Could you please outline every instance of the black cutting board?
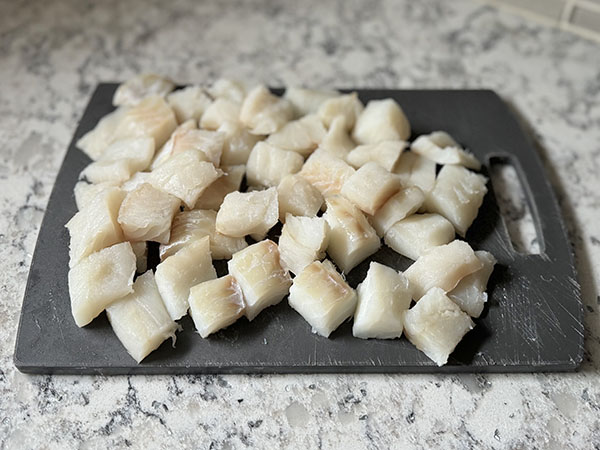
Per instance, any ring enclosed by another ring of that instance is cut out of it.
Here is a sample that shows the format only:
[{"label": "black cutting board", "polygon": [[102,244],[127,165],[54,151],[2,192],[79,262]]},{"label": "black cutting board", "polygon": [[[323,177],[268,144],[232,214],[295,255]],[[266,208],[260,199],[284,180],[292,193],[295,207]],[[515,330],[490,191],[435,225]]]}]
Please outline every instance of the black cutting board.
[{"label": "black cutting board", "polygon": [[[51,195],[35,249],[23,303],[14,358],[18,370],[33,373],[102,374],[213,373],[408,372],[517,372],[575,370],[583,358],[583,310],[570,247],[557,204],[531,141],[523,132],[503,101],[492,90],[357,90],[362,101],[392,97],[401,104],[411,123],[414,136],[440,129],[447,131],[484,163],[483,173],[487,174],[490,158],[498,157],[513,164],[524,186],[540,240],[541,255],[522,255],[513,250],[491,186],[479,213],[466,238],[473,247],[493,253],[499,262],[489,282],[489,301],[474,330],[467,334],[444,367],[439,368],[404,338],[393,340],[362,340],[351,337],[351,323],[345,323],[327,339],[311,333],[310,327],[285,301],[264,311],[251,323],[244,318],[229,328],[205,340],[195,333],[192,321],[187,317],[182,320],[183,331],[178,334],[175,348],[169,340],[138,365],[126,352],[113,333],[104,313],[82,330],[76,326],[71,315],[67,283],[69,235],[64,225],[76,211],[73,190],[80,171],[91,161],[73,144],[86,132],[94,127],[99,119],[113,109],[110,101],[117,84],[100,84],[93,95],[70,145]],[[404,271],[411,262],[385,247],[350,273],[347,279],[354,288],[364,277],[370,260],[375,260]],[[224,264],[218,263],[216,268],[223,275]]]}]

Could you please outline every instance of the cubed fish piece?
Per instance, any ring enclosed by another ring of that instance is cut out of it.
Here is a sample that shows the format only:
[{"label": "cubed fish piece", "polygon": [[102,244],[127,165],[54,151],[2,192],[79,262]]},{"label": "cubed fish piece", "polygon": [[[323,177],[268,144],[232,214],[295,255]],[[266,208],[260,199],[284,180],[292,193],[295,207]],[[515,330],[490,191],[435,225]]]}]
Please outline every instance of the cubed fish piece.
[{"label": "cubed fish piece", "polygon": [[108,319],[115,333],[129,354],[139,363],[147,356],[169,338],[175,340],[175,336],[178,326],[170,317],[165,307],[155,282],[153,273],[149,271],[137,278],[133,286],[133,292],[110,305],[106,310]]},{"label": "cubed fish piece", "polygon": [[69,229],[70,237],[70,258],[69,267],[73,267],[83,258],[104,248],[123,241],[123,232],[117,220],[119,209],[126,193],[117,187],[110,187],[94,197],[90,203],[74,215],[65,226]]},{"label": "cubed fish piece", "polygon": [[463,278],[453,290],[448,293],[448,297],[458,305],[461,309],[472,317],[476,318],[480,316],[487,301],[488,296],[485,292],[489,278],[497,261],[491,253],[484,251],[476,251],[475,254],[484,266],[479,270]]},{"label": "cubed fish piece", "polygon": [[93,183],[101,183],[108,182],[118,184],[122,183],[131,178],[134,173],[145,170],[150,164],[154,155],[154,139],[149,137],[138,137],[119,140],[109,145],[102,155],[97,160],[86,167],[80,174],[80,178],[84,178]]},{"label": "cubed fish piece", "polygon": [[281,149],[265,142],[257,142],[249,157],[246,168],[246,178],[249,185],[254,186],[267,186],[265,187],[277,186],[284,176],[299,172],[302,168],[304,161],[303,157],[299,154],[294,152]]},{"label": "cubed fish piece", "polygon": [[211,96],[216,99],[223,98],[241,104],[246,96],[247,90],[247,85],[243,81],[223,78],[219,78],[213,83],[208,90]]},{"label": "cubed fish piece", "polygon": [[285,92],[284,97],[287,100],[292,104],[294,111],[296,117],[300,117],[317,112],[320,106],[326,101],[340,95],[338,92],[334,91],[309,89],[296,87],[288,87]]},{"label": "cubed fish piece", "polygon": [[97,160],[113,141],[115,132],[126,112],[129,109],[125,107],[119,107],[114,111],[102,117],[95,127],[89,131],[77,141],[76,146],[80,149],[93,160]]},{"label": "cubed fish piece", "polygon": [[190,150],[195,150],[199,152],[203,161],[211,162],[215,167],[219,167],[225,138],[224,134],[215,131],[194,129],[182,129],[180,126],[173,134],[170,152],[161,152],[161,158],[154,161],[152,168],[154,169],[162,164],[174,155]]},{"label": "cubed fish piece", "polygon": [[361,144],[370,144],[390,140],[401,140],[406,141],[411,136],[411,129],[410,124],[404,112],[397,102],[392,99],[386,99],[382,100],[371,100],[358,118],[352,134],[354,140]]},{"label": "cubed fish piece", "polygon": [[165,77],[151,73],[145,73],[136,76],[119,85],[113,96],[113,106],[119,106],[124,105],[129,106],[133,106],[137,104],[147,97],[152,96],[158,96],[163,97],[170,93],[175,87],[173,81]]},{"label": "cubed fish piece", "polygon": [[425,207],[427,211],[437,213],[447,218],[454,226],[459,236],[464,236],[476,217],[480,206],[487,191],[487,179],[483,176],[470,171],[462,166],[446,165],[439,172],[433,190],[426,196]]},{"label": "cubed fish piece", "polygon": [[153,186],[178,198],[183,201],[188,208],[194,208],[196,202],[201,195],[213,182],[223,174],[221,170],[214,167],[212,163],[204,161],[202,153],[197,150],[188,150],[174,155],[161,165],[152,171],[149,181]]},{"label": "cubed fish piece", "polygon": [[279,130],[268,137],[266,142],[284,150],[292,151],[298,153],[304,157],[308,156],[316,149],[323,139],[327,132],[320,119],[317,115],[312,114],[287,123]]},{"label": "cubed fish piece", "polygon": [[384,241],[388,246],[398,253],[411,259],[416,260],[428,250],[435,247],[449,243],[454,240],[455,234],[454,228],[450,222],[442,216],[435,214],[414,214],[395,223],[386,231]]},{"label": "cubed fish piece", "polygon": [[130,243],[124,242],[100,250],[87,256],[69,270],[68,277],[68,284],[72,313],[78,327],[82,327],[88,324],[104,310],[108,305],[132,292],[133,280],[136,268],[136,259]]},{"label": "cubed fish piece", "polygon": [[385,169],[374,162],[369,162],[361,167],[352,175],[346,180],[342,188],[341,193],[363,211],[371,215],[375,214],[380,207],[384,205],[387,200],[402,188],[400,178],[396,175],[389,172]]},{"label": "cubed fish piece", "polygon": [[176,213],[179,209],[181,201],[174,196],[155,188],[151,184],[144,183],[134,190],[127,193],[119,209],[118,220],[126,240],[135,241],[152,241],[162,243],[169,242],[171,224]]},{"label": "cubed fish piece", "polygon": [[145,183],[149,183],[150,177],[150,172],[136,172],[131,178],[126,181],[120,186],[123,191],[128,192],[133,191],[141,185]]},{"label": "cubed fish piece", "polygon": [[387,170],[391,172],[394,168],[399,160],[402,153],[408,144],[405,141],[396,140],[392,141],[383,141],[372,144],[359,145],[349,152],[346,158],[347,162],[355,168],[359,168],[369,162],[375,162]]},{"label": "cubed fish piece", "polygon": [[288,299],[290,306],[300,314],[311,326],[314,333],[327,337],[345,321],[354,315],[357,302],[357,293],[349,286],[330,261],[326,260],[324,262],[316,261],[307,266],[293,281]]},{"label": "cubed fish piece", "polygon": [[365,339],[371,338],[384,339],[391,339],[398,338],[402,335],[404,314],[409,308],[411,301],[411,294],[408,281],[404,275],[391,268],[376,262],[371,262],[366,278],[357,286],[358,302],[355,314],[352,332],[355,337]]},{"label": "cubed fish piece", "polygon": [[148,136],[154,138],[155,144],[155,148],[160,148],[168,139],[177,126],[177,122],[173,111],[167,103],[164,98],[157,96],[151,96],[144,99],[135,106],[128,109],[120,121],[114,133],[114,141],[121,139],[133,137]]},{"label": "cubed fish piece", "polygon": [[414,299],[419,300],[431,287],[440,287],[444,292],[448,292],[456,287],[460,280],[468,275],[481,269],[483,265],[467,242],[455,240],[448,244],[437,246],[425,251],[404,273],[409,280]]},{"label": "cubed fish piece", "polygon": [[217,279],[203,282],[191,288],[189,297],[190,313],[199,334],[204,338],[218,331],[231,325],[244,315],[245,307],[244,299],[241,288],[231,274]]},{"label": "cubed fish piece", "polygon": [[344,197],[337,195],[326,198],[327,208],[324,217],[330,228],[327,252],[336,264],[344,273],[348,273],[357,265],[380,248],[381,242],[375,231],[371,226],[363,213]]},{"label": "cubed fish piece", "polygon": [[320,106],[317,113],[326,127],[329,128],[336,117],[342,116],[347,130],[351,130],[354,126],[358,118],[364,110],[364,106],[358,97],[357,92],[352,92],[352,93],[340,95],[329,99],[323,102]]},{"label": "cubed fish piece", "polygon": [[263,310],[268,307],[279,303],[288,292],[291,284],[290,274],[281,266],[279,248],[272,240],[265,240],[249,246],[233,255],[232,259],[228,262],[229,274],[233,276],[241,287],[246,303],[245,316],[251,321]]},{"label": "cubed fish piece", "polygon": [[288,213],[282,229],[278,244],[281,257],[282,266],[297,275],[307,266],[314,261],[323,259],[329,242],[329,226],[323,217],[310,217],[294,216]]},{"label": "cubed fish piece", "polygon": [[404,331],[409,341],[422,351],[440,367],[446,364],[449,356],[467,332],[473,328],[474,324],[468,315],[461,311],[459,307],[447,297],[442,289],[433,286],[421,299],[417,304],[406,312],[404,316]]},{"label": "cubed fish piece", "polygon": [[106,182],[94,184],[88,183],[85,181],[80,181],[76,183],[74,190],[74,195],[76,204],[78,210],[82,210],[85,206],[89,205],[92,201],[97,195],[106,191],[107,189],[117,187],[114,182]]},{"label": "cubed fish piece", "polygon": [[221,166],[221,170],[225,173],[206,188],[206,189],[196,202],[195,207],[197,209],[211,209],[218,210],[227,194],[239,190],[246,171],[246,165],[237,165],[235,166]]},{"label": "cubed fish piece", "polygon": [[339,116],[334,118],[326,134],[323,138],[319,146],[319,149],[339,158],[345,161],[350,153],[356,146],[355,142],[351,138],[347,131],[346,120],[343,116]]},{"label": "cubed fish piece", "polygon": [[143,241],[138,242],[130,242],[131,246],[136,258],[136,271],[139,275],[147,271],[147,259],[148,253],[147,242]]},{"label": "cubed fish piece", "polygon": [[396,223],[415,213],[422,205],[425,199],[424,193],[417,187],[410,187],[402,189],[387,200],[384,205],[380,207],[374,215],[370,217],[370,222],[377,232],[380,237],[383,237],[388,230]]},{"label": "cubed fish piece", "polygon": [[436,177],[436,164],[432,161],[417,154],[409,151],[402,154],[393,171],[400,176],[402,183],[406,186],[416,186],[425,193],[429,192],[434,188]]},{"label": "cubed fish piece", "polygon": [[161,261],[176,253],[182,248],[190,243],[201,239],[207,235],[210,239],[210,245],[212,258],[216,260],[221,259],[230,259],[233,254],[248,246],[243,237],[234,237],[226,236],[216,231],[216,219],[217,213],[212,210],[192,210],[179,212],[175,217],[171,229],[171,234],[169,242],[160,246],[159,253]]},{"label": "cubed fish piece", "polygon": [[246,165],[250,154],[256,143],[264,139],[262,135],[255,135],[251,133],[239,122],[224,121],[217,130],[224,134],[224,138],[223,151],[221,157],[221,165]]},{"label": "cubed fish piece", "polygon": [[167,96],[167,101],[175,113],[178,123],[182,123],[188,120],[192,119],[197,122],[199,121],[205,111],[212,102],[212,100],[200,86],[188,86],[188,87],[174,91]]},{"label": "cubed fish piece", "polygon": [[340,193],[343,185],[356,171],[343,160],[326,152],[321,149],[317,149],[305,162],[299,174],[315,187],[324,197]]},{"label": "cubed fish piece", "polygon": [[230,122],[235,123],[239,122],[239,118],[241,109],[241,103],[229,100],[225,98],[217,98],[206,109],[200,120],[200,129],[216,130],[226,122]]},{"label": "cubed fish piece", "polygon": [[156,152],[152,162],[150,166],[150,170],[152,170],[164,163],[167,159],[173,155],[174,151],[174,147],[177,140],[189,130],[197,129],[197,125],[195,120],[191,119],[180,124],[173,132],[169,138],[161,148]]},{"label": "cubed fish piece", "polygon": [[249,129],[252,134],[264,135],[274,133],[280,129],[293,118],[293,110],[291,104],[286,100],[272,94],[265,86],[259,85],[252,89],[247,95],[242,104],[240,115],[240,121]]},{"label": "cubed fish piece", "polygon": [[232,192],[226,196],[217,214],[216,223],[216,227],[217,231],[228,236],[237,237],[241,237],[252,234],[261,235],[265,234],[277,223],[279,212],[277,192],[277,188],[270,188],[265,190],[244,193],[238,192]]},{"label": "cubed fish piece", "polygon": [[289,213],[295,216],[303,216],[312,217],[317,215],[324,201],[323,197],[317,189],[304,178],[298,174],[284,176],[277,188],[279,204],[279,220],[284,224],[286,215]]},{"label": "cubed fish piece", "polygon": [[466,151],[449,135],[445,132],[441,131],[437,131],[427,135],[419,136],[411,145],[411,150],[416,153],[438,164],[454,164],[477,170],[481,169],[481,164],[474,155]]},{"label": "cubed fish piece", "polygon": [[156,268],[155,277],[157,286],[169,314],[173,320],[177,320],[186,315],[189,307],[188,299],[191,287],[208,280],[215,279],[217,275],[212,263],[210,248],[210,238],[207,236],[188,244],[176,253],[163,260]]}]

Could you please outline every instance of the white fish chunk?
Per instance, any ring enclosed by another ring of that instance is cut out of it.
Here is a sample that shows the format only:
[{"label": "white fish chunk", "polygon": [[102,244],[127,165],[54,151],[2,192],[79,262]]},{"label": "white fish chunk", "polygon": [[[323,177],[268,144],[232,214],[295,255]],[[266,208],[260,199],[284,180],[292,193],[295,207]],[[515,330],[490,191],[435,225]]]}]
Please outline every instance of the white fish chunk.
[{"label": "white fish chunk", "polygon": [[225,98],[217,98],[206,109],[200,120],[200,129],[216,130],[221,127],[224,123],[229,122],[235,123],[239,122],[239,118],[241,109],[241,103],[229,100]]},{"label": "white fish chunk", "polygon": [[310,89],[295,87],[287,87],[284,96],[284,98],[292,104],[294,111],[296,117],[300,117],[317,112],[320,106],[326,101],[340,95],[337,91],[321,90]]},{"label": "white fish chunk", "polygon": [[402,153],[408,145],[405,141],[395,140],[390,141],[383,141],[372,144],[359,145],[349,152],[346,158],[347,162],[354,167],[358,168],[369,162],[375,162],[388,171],[392,172],[394,168],[399,160]]},{"label": "white fish chunk", "polygon": [[107,189],[117,187],[113,182],[108,182],[93,184],[88,183],[84,181],[80,181],[76,183],[74,190],[74,195],[76,204],[78,210],[82,210],[85,206],[89,205],[96,196],[106,191]]},{"label": "white fish chunk", "polygon": [[140,274],[146,272],[147,268],[147,257],[148,253],[147,242],[143,241],[137,242],[130,242],[131,246],[136,258],[136,272]]},{"label": "white fish chunk", "polygon": [[214,167],[212,163],[204,161],[204,157],[201,151],[191,149],[175,155],[171,157],[161,165],[152,171],[149,181],[153,186],[166,192],[182,200],[188,208],[194,208],[196,202],[201,195],[213,182],[223,174],[221,170]]},{"label": "white fish chunk", "polygon": [[149,271],[137,278],[133,286],[133,292],[122,299],[115,302],[108,307],[106,311],[113,330],[129,354],[139,363],[148,355],[162,344],[168,338],[175,340],[175,336],[178,326],[170,317],[164,305],[156,285],[153,273]]},{"label": "white fish chunk", "polygon": [[356,143],[352,139],[348,133],[345,116],[338,116],[333,119],[326,134],[323,138],[319,146],[319,149],[339,158],[343,160],[346,160],[350,152],[356,147]]},{"label": "white fish chunk", "polygon": [[175,155],[190,150],[196,150],[200,152],[202,160],[212,163],[215,167],[219,167],[225,138],[224,134],[214,131],[194,129],[183,129],[181,125],[173,134],[170,140],[169,150],[161,151],[160,158],[156,158],[151,166],[153,170]]},{"label": "white fish chunk", "polygon": [[68,282],[72,313],[78,327],[82,327],[88,324],[104,310],[108,305],[133,291],[133,279],[136,267],[136,259],[131,246],[127,241],[100,250],[87,256],[69,270],[68,277]]},{"label": "white fish chunk", "polygon": [[240,286],[230,274],[223,277],[203,282],[191,288],[189,297],[190,313],[199,334],[204,338],[218,331],[231,325],[244,315],[245,305],[243,294]]},{"label": "white fish chunk", "polygon": [[126,193],[117,187],[109,187],[94,197],[90,203],[74,215],[65,226],[70,232],[70,258],[69,267],[73,267],[83,258],[104,248],[123,241],[123,232],[117,220],[119,209]]},{"label": "white fish chunk", "polygon": [[357,293],[345,281],[330,261],[326,260],[324,262],[316,261],[307,266],[293,281],[288,301],[291,307],[299,313],[311,326],[314,333],[327,337],[345,321],[353,316],[357,302]]},{"label": "white fish chunk", "polygon": [[436,179],[436,163],[413,152],[404,152],[401,156],[393,171],[400,176],[402,183],[406,186],[416,186],[425,193],[430,192],[434,187]]},{"label": "white fish chunk", "polygon": [[153,73],[145,73],[136,76],[119,85],[114,94],[112,102],[114,106],[119,106],[124,105],[129,106],[133,106],[137,104],[145,98],[154,95],[164,97],[175,88],[174,82],[167,78]]},{"label": "white fish chunk", "polygon": [[115,132],[126,112],[129,108],[121,107],[102,117],[95,127],[89,131],[77,141],[76,146],[80,149],[93,160],[97,160],[109,145],[113,142]]},{"label": "white fish chunk", "polygon": [[200,197],[196,202],[195,207],[197,209],[211,209],[218,210],[227,194],[239,190],[246,171],[246,165],[236,165],[234,166],[221,166],[221,170],[223,170],[224,174],[209,185]]},{"label": "white fish chunk", "polygon": [[446,165],[439,171],[434,188],[426,197],[425,205],[426,211],[437,213],[447,218],[454,226],[459,236],[464,236],[476,217],[480,206],[487,191],[487,179],[482,175],[476,174],[461,166],[451,165]]},{"label": "white fish chunk", "polygon": [[80,178],[86,178],[89,182],[94,183],[112,182],[118,184],[122,183],[131,178],[134,173],[147,169],[154,155],[155,149],[154,139],[150,137],[138,137],[134,138],[129,138],[116,141],[109,145],[103,153],[97,160],[86,167],[81,173]]},{"label": "white fish chunk", "polygon": [[217,214],[216,223],[216,230],[224,235],[235,237],[241,237],[252,234],[259,235],[264,235],[277,223],[279,213],[277,192],[276,188],[271,188],[264,190],[244,193],[238,192],[232,192],[226,196]]},{"label": "white fish chunk", "polygon": [[266,142],[284,150],[293,151],[305,157],[309,156],[318,146],[325,136],[327,132],[320,119],[317,115],[313,114],[287,123],[278,131],[270,135]]},{"label": "white fish chunk", "polygon": [[426,293],[416,305],[405,313],[404,320],[404,330],[409,341],[422,351],[439,366],[446,364],[449,356],[467,332],[473,328],[474,324],[468,315],[461,311],[459,307],[447,297],[442,289],[434,287]]},{"label": "white fish chunk", "polygon": [[437,131],[427,135],[419,136],[411,145],[411,150],[416,153],[433,161],[438,164],[454,164],[477,170],[481,169],[481,164],[474,155],[466,151],[449,135],[445,132],[441,131]]},{"label": "white fish chunk", "polygon": [[188,86],[188,87],[174,91],[167,96],[167,101],[175,113],[178,123],[182,123],[188,120],[192,119],[197,122],[199,121],[205,111],[212,102],[212,100],[200,86]]},{"label": "white fish chunk", "polygon": [[247,95],[242,104],[239,119],[249,129],[252,134],[264,135],[274,133],[280,129],[293,118],[293,110],[291,104],[286,100],[272,94],[265,86],[259,85],[252,89]]},{"label": "white fish chunk", "polygon": [[402,188],[401,180],[398,176],[389,172],[385,169],[374,162],[369,162],[360,168],[346,180],[342,188],[341,193],[364,212],[371,215],[375,214],[380,207],[384,205],[387,200]]},{"label": "white fish chunk", "polygon": [[450,243],[435,247],[425,251],[404,273],[410,282],[414,300],[419,300],[431,287],[439,287],[446,293],[455,288],[461,279],[468,275],[481,269],[483,265],[467,242],[455,240]]},{"label": "white fish chunk", "polygon": [[352,332],[355,337],[365,339],[371,338],[384,339],[391,339],[398,338],[402,335],[404,314],[409,308],[411,301],[411,294],[408,281],[404,275],[387,266],[375,262],[371,262],[366,278],[357,288],[358,302],[354,317]]},{"label": "white fish chunk", "polygon": [[178,198],[153,187],[152,185],[146,183],[127,193],[119,209],[118,222],[122,228],[125,239],[132,241],[151,241],[163,243],[169,242],[171,224],[181,202]]},{"label": "white fish chunk", "polygon": [[352,93],[340,95],[329,99],[323,102],[320,106],[317,113],[326,127],[329,128],[336,117],[342,116],[347,130],[351,130],[354,126],[358,118],[364,110],[364,106],[358,97],[357,92],[352,92]]},{"label": "white fish chunk", "polygon": [[173,111],[166,102],[164,98],[157,96],[151,96],[146,98],[136,105],[127,110],[118,124],[114,132],[113,141],[132,137],[149,136],[153,138],[155,142],[155,148],[160,148],[169,138],[171,134],[177,127],[177,122]]},{"label": "white fish chunk", "polygon": [[236,253],[228,263],[229,272],[239,284],[242,290],[246,303],[245,316],[251,321],[263,310],[268,307],[279,303],[288,292],[291,282],[290,274],[281,266],[278,246],[272,240],[264,240],[248,247]]},{"label": "white fish chunk", "polygon": [[343,160],[319,148],[307,159],[299,173],[304,178],[316,188],[325,197],[340,193],[343,185],[347,179],[355,173],[355,170]]},{"label": "white fish chunk", "polygon": [[383,100],[371,100],[358,118],[352,134],[354,140],[361,144],[370,144],[390,140],[401,140],[405,141],[410,137],[411,133],[410,123],[401,107],[392,99],[385,99]]},{"label": "white fish chunk", "polygon": [[197,125],[195,120],[191,119],[180,124],[173,132],[167,141],[156,153],[150,166],[150,169],[153,170],[167,160],[173,154],[173,150],[176,140],[187,131],[190,130],[197,129]]},{"label": "white fish chunk", "polygon": [[287,214],[281,233],[278,244],[281,257],[282,266],[297,275],[307,266],[314,261],[323,259],[329,242],[329,226],[323,217],[297,217],[290,214]]},{"label": "white fish chunk", "polygon": [[425,199],[425,194],[417,187],[410,187],[402,189],[391,197],[378,209],[374,215],[370,217],[370,222],[377,232],[380,237],[383,237],[388,230],[396,223],[415,213],[422,205]]},{"label": "white fish chunk", "polygon": [[388,246],[398,253],[411,259],[416,260],[428,250],[431,248],[450,243],[454,240],[455,234],[454,228],[450,222],[442,216],[435,214],[414,214],[395,223],[386,231],[384,241]]},{"label": "white fish chunk", "polygon": [[285,216],[289,213],[295,216],[304,216],[311,217],[316,216],[324,202],[323,197],[317,189],[304,178],[298,174],[284,176],[277,188],[279,205],[279,220],[285,224]]},{"label": "white fish chunk", "polygon": [[210,248],[210,238],[207,236],[201,239],[189,243],[176,253],[162,261],[156,268],[155,277],[157,286],[169,314],[173,320],[177,320],[186,315],[189,307],[188,299],[190,292],[190,288],[204,281],[215,279],[217,275],[212,263]]},{"label": "white fish chunk", "polygon": [[131,178],[126,181],[120,186],[123,191],[128,192],[132,191],[139,187],[140,185],[145,183],[149,183],[150,177],[150,172],[136,172]]},{"label": "white fish chunk", "polygon": [[211,96],[216,99],[223,98],[241,104],[246,96],[247,86],[245,82],[238,80],[220,78],[213,83],[208,90]]},{"label": "white fish chunk", "polygon": [[371,226],[362,212],[344,197],[337,195],[326,198],[327,208],[324,217],[330,228],[327,252],[336,264],[344,273],[348,273],[357,265],[380,248],[381,242],[375,231]]},{"label": "white fish chunk", "polygon": [[216,231],[216,220],[217,212],[210,210],[192,210],[179,212],[175,217],[172,223],[170,241],[166,244],[162,244],[159,249],[160,259],[163,260],[176,253],[182,248],[191,243],[199,240],[207,236],[210,238],[210,242],[211,254],[213,259],[230,259],[233,254],[248,246],[243,236],[242,238],[226,236]]},{"label": "white fish chunk", "polygon": [[294,152],[281,149],[266,142],[261,141],[256,144],[249,157],[246,167],[246,178],[249,185],[254,186],[264,186],[268,187],[277,186],[285,176],[299,172],[303,168],[304,158],[299,154]]},{"label": "white fish chunk", "polygon": [[221,157],[221,165],[237,165],[246,164],[250,154],[256,143],[264,139],[262,135],[255,135],[251,133],[239,122],[224,121],[219,127],[218,131],[224,134],[224,140],[223,149]]},{"label": "white fish chunk", "polygon": [[472,317],[478,318],[482,312],[488,297],[485,291],[490,276],[497,261],[491,253],[484,251],[476,251],[475,254],[484,266],[479,270],[463,278],[453,290],[448,293],[448,297],[458,305],[461,309]]}]

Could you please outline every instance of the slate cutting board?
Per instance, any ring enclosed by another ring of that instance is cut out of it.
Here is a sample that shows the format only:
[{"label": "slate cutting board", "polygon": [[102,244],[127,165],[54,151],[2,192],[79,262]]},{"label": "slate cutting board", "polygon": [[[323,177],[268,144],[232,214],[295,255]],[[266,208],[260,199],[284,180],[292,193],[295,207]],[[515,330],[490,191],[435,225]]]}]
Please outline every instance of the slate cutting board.
[{"label": "slate cutting board", "polygon": [[[91,161],[73,145],[84,133],[93,128],[99,119],[112,110],[111,99],[117,84],[99,84],[79,124],[55,183],[37,241],[23,303],[14,358],[17,369],[30,373],[110,374],[376,372],[518,372],[575,370],[583,358],[583,310],[570,247],[557,204],[531,141],[523,132],[501,99],[491,90],[357,90],[362,101],[392,97],[401,104],[411,123],[414,136],[440,129],[447,131],[476,155],[484,164],[483,173],[487,174],[490,158],[499,157],[515,166],[528,197],[540,240],[541,255],[522,255],[513,250],[491,186],[478,215],[465,239],[475,248],[490,251],[499,260],[489,283],[489,301],[474,330],[465,337],[444,367],[439,368],[404,338],[395,340],[362,340],[351,337],[351,323],[345,323],[327,339],[311,333],[309,325],[284,302],[263,311],[251,324],[245,319],[207,339],[200,338],[188,316],[182,320],[183,332],[178,333],[175,349],[169,340],[138,365],[126,352],[114,335],[104,314],[82,329],[76,326],[71,315],[67,283],[69,235],[64,225],[76,211],[73,190],[80,171]],[[404,270],[411,263],[385,246],[370,259]],[[354,288],[364,277],[369,263],[368,259],[348,274],[348,280]],[[216,266],[221,276],[225,265],[219,262]]]}]

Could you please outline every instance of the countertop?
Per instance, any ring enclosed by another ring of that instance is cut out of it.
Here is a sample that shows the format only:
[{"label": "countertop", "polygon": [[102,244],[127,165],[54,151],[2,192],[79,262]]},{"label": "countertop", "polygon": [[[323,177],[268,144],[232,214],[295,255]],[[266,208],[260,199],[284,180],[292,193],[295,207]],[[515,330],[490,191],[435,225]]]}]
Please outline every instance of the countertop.
[{"label": "countertop", "polygon": [[[281,2],[267,1],[83,2],[73,1],[0,2],[0,242],[4,268],[0,273],[0,448],[165,448],[175,446],[218,449],[255,448],[589,448],[600,443],[600,337],[598,285],[600,252],[600,183],[600,46],[568,33],[532,23],[469,0],[392,1]],[[68,144],[97,81],[124,80],[144,70],[167,74],[180,82],[204,82],[227,76],[274,85],[301,84],[310,86],[416,88],[493,88],[512,104],[539,142],[539,151],[561,205],[573,243],[586,312],[586,353],[580,372],[565,374],[451,375],[154,376],[120,377],[29,376],[17,372],[12,361],[18,318],[31,257],[50,191]]]}]

